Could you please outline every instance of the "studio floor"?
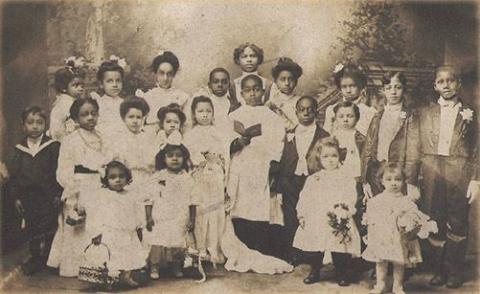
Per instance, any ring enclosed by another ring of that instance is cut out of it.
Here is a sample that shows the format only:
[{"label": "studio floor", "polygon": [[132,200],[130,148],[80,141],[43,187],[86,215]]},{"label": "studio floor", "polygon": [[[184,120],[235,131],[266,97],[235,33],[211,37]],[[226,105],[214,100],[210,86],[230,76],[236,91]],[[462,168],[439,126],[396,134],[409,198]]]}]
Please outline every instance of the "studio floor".
[{"label": "studio floor", "polygon": [[[373,286],[374,281],[370,277],[372,271],[367,271],[362,274],[358,283],[353,283],[350,287],[341,288],[335,283],[333,267],[329,264],[322,269],[322,282],[311,285],[304,285],[302,280],[308,273],[309,267],[305,265],[300,265],[291,273],[279,275],[264,275],[252,273],[242,273],[228,272],[222,267],[215,269],[208,267],[208,278],[206,282],[200,284],[190,279],[177,279],[166,277],[150,283],[147,287],[127,291],[131,293],[193,293],[197,294],[210,293],[328,293],[368,293]],[[25,250],[2,257],[3,266],[1,275],[3,287],[2,291],[9,293],[62,293],[85,292],[89,285],[74,278],[64,278],[56,276],[47,270],[30,277],[23,276],[18,266],[18,260],[22,260]],[[462,288],[453,290],[445,288],[430,288],[428,284],[431,274],[424,271],[416,272],[405,284],[405,290],[409,293],[480,293],[480,283],[478,277],[478,266],[473,259],[469,257],[466,267],[466,275],[467,281]]]}]

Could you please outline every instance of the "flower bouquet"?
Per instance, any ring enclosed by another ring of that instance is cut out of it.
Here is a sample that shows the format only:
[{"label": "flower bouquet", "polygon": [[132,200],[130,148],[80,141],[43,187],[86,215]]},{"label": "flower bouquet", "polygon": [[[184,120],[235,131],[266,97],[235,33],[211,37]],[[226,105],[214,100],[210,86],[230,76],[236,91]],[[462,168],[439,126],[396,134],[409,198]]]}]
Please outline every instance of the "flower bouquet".
[{"label": "flower bouquet", "polygon": [[351,226],[350,219],[351,213],[348,207],[345,203],[339,203],[334,205],[333,210],[328,212],[327,215],[329,219],[328,224],[332,227],[332,231],[335,236],[341,238],[340,243],[345,244],[351,241],[351,237],[349,233]]},{"label": "flower bouquet", "polygon": [[417,236],[422,239],[426,239],[430,233],[434,233],[438,232],[438,230],[436,222],[432,220],[428,216],[417,210],[408,210],[404,211],[397,216],[397,226],[400,232],[405,236],[407,240],[414,240]]}]

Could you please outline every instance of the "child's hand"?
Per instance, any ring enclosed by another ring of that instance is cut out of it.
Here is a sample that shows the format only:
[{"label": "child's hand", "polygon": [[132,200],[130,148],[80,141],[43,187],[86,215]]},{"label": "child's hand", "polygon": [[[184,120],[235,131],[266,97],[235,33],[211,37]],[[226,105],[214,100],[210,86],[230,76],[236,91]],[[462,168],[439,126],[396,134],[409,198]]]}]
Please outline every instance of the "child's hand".
[{"label": "child's hand", "polygon": [[24,216],[25,210],[24,212],[24,208],[22,202],[18,199],[16,199],[15,202],[15,207],[20,216]]},{"label": "child's hand", "polygon": [[92,243],[95,245],[100,245],[102,240],[102,234],[100,234],[92,239]]},{"label": "child's hand", "polygon": [[193,220],[189,220],[187,224],[187,231],[189,232],[193,232],[195,228],[195,222]]},{"label": "child's hand", "polygon": [[407,194],[411,201],[416,202],[420,199],[421,196],[420,191],[418,187],[410,184],[407,184]]},{"label": "child's hand", "polygon": [[305,227],[305,218],[301,217],[297,220],[299,220],[299,224],[302,229],[306,228]]},{"label": "child's hand", "polygon": [[152,227],[156,224],[155,223],[152,217],[150,216],[151,217],[147,217],[147,223],[146,225],[147,231],[151,232],[152,231]]}]

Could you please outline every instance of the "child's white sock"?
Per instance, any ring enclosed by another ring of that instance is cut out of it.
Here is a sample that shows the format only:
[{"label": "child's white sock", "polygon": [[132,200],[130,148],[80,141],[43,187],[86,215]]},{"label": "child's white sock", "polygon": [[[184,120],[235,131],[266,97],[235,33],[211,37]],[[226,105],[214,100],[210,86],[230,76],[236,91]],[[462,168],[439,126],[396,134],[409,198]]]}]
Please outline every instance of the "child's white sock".
[{"label": "child's white sock", "polygon": [[403,286],[404,270],[404,266],[405,265],[393,263],[393,279],[394,277],[393,286],[393,293],[398,294],[404,294]]},{"label": "child's white sock", "polygon": [[376,262],[376,284],[374,288],[369,292],[372,294],[378,294],[383,293],[386,285],[386,279],[388,267],[388,262],[384,261],[380,262]]}]

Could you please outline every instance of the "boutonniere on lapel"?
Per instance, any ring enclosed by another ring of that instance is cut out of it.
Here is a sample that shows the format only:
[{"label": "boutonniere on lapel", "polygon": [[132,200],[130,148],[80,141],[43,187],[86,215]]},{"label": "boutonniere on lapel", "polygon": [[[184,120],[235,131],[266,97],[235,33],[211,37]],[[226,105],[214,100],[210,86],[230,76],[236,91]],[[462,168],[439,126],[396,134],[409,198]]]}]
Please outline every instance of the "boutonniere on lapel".
[{"label": "boutonniere on lapel", "polygon": [[403,121],[407,118],[407,113],[405,111],[401,111],[399,115],[399,119]]},{"label": "boutonniere on lapel", "polygon": [[473,121],[473,117],[474,111],[471,109],[469,108],[465,108],[460,111],[460,115],[462,116],[462,124],[461,131],[462,137],[464,137],[466,133],[466,129],[469,124]]}]

